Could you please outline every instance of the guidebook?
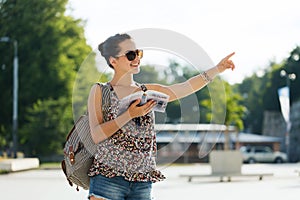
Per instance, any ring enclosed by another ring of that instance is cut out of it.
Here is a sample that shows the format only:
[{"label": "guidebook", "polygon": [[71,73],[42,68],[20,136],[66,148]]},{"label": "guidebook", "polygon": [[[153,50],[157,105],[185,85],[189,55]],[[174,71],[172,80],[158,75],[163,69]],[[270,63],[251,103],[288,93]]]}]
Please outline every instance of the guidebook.
[{"label": "guidebook", "polygon": [[155,100],[156,102],[156,104],[154,108],[153,107],[153,111],[164,112],[165,112],[166,107],[169,99],[169,95],[156,91],[152,90],[151,90],[144,91],[139,91],[127,96],[120,100],[119,107],[119,113],[123,113],[130,105],[133,102],[138,99],[141,99],[141,101],[139,105],[143,105],[144,104],[148,101],[151,100]]}]

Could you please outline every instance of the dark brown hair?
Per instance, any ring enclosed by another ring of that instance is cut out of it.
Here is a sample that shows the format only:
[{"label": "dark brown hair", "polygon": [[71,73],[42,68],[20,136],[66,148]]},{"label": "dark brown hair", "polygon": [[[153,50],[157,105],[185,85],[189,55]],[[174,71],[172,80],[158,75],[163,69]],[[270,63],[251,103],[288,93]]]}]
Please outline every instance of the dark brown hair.
[{"label": "dark brown hair", "polygon": [[113,67],[109,61],[110,56],[114,57],[118,55],[121,49],[120,48],[119,44],[124,41],[128,39],[131,39],[131,36],[125,33],[123,34],[117,34],[113,36],[110,37],[103,42],[98,45],[98,49],[103,57],[104,57],[108,65],[112,68],[114,68]]}]

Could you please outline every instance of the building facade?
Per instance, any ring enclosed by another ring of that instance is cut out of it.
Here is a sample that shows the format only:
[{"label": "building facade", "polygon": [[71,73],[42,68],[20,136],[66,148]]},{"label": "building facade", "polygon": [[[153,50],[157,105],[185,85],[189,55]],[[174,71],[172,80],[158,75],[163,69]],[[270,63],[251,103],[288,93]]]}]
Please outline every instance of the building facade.
[{"label": "building facade", "polygon": [[[264,112],[263,131],[263,135],[279,137],[284,141],[282,147],[281,145],[281,150],[285,152],[289,152],[289,160],[292,162],[299,162],[300,160],[300,101],[297,102],[292,104],[290,111],[291,129],[289,133],[289,138],[288,145],[286,145],[287,141],[286,140],[286,124],[282,115],[281,112],[267,111]],[[287,147],[289,147],[289,151],[287,151]]]},{"label": "building facade", "polygon": [[166,163],[187,163],[208,162],[209,154],[212,150],[224,150],[224,147],[227,140],[224,134],[228,134],[229,142],[228,147],[233,150],[238,149],[242,146],[268,146],[277,151],[279,151],[282,140],[277,137],[265,136],[247,133],[238,133],[235,131],[235,127],[229,126],[226,132],[226,128],[224,125],[202,124],[183,124],[179,125],[167,124],[157,124],[155,127],[157,134],[157,144],[158,148],[157,155],[157,161],[159,164]]}]

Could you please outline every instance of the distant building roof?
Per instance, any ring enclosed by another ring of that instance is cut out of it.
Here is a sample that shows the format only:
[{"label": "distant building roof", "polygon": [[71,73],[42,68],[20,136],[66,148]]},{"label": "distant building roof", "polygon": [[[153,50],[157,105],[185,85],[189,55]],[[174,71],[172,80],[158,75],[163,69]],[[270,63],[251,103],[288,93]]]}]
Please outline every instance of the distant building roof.
[{"label": "distant building roof", "polygon": [[[279,137],[267,136],[254,134],[248,133],[239,133],[238,136],[238,141],[241,142],[281,142],[282,140],[283,139]],[[234,141],[236,141],[236,135],[231,135],[231,139]]]},{"label": "distant building roof", "polygon": [[[155,124],[155,129],[158,131],[224,131],[226,130],[226,126],[222,124]],[[237,131],[236,130],[234,126],[228,126],[228,131],[233,132]]]},{"label": "distant building roof", "polygon": [[[154,129],[158,132],[157,135],[157,142],[160,143],[180,142],[181,143],[199,143],[203,142],[212,143],[224,143],[225,140],[224,135],[224,131],[226,130],[226,126],[221,124],[156,124]],[[282,140],[281,138],[261,135],[249,133],[241,133],[237,134],[234,126],[227,126],[230,133],[230,139],[232,143],[237,141],[245,143],[274,142],[281,142]]]},{"label": "distant building roof", "polygon": [[[225,140],[223,132],[185,132],[179,131],[172,133],[168,131],[160,131],[157,135],[157,142],[160,143],[169,143],[173,142],[186,143],[200,143],[204,142],[211,143],[224,143]],[[248,133],[239,133],[238,136],[238,141],[240,142],[247,143],[272,142],[280,142],[283,140],[282,139],[278,137],[274,137],[259,135]],[[231,132],[230,137],[231,142],[236,142],[236,134]]]}]

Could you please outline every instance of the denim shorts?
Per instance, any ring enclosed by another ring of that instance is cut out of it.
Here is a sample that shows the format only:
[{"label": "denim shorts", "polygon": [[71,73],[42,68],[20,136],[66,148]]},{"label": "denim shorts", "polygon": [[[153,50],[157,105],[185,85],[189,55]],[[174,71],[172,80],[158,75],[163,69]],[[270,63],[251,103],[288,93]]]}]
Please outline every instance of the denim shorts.
[{"label": "denim shorts", "polygon": [[101,175],[97,175],[90,178],[90,182],[89,197],[93,196],[97,198],[101,198],[109,200],[151,200],[151,198],[152,182],[133,182],[125,180],[124,177],[120,176],[109,178],[106,177]]}]

